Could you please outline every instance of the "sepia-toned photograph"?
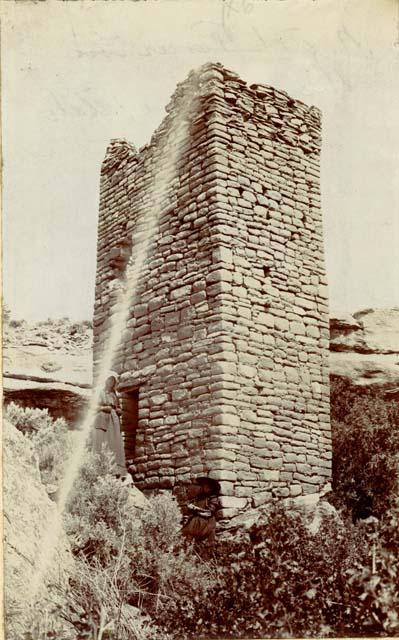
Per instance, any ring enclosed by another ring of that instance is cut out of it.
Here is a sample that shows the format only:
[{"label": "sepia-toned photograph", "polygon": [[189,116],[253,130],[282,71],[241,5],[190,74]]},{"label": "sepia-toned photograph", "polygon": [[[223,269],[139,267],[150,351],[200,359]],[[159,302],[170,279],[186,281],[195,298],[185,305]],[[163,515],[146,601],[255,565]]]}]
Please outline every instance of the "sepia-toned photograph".
[{"label": "sepia-toned photograph", "polygon": [[3,637],[7,640],[193,640],[299,638],[399,638],[399,0],[1,0],[2,275]]}]

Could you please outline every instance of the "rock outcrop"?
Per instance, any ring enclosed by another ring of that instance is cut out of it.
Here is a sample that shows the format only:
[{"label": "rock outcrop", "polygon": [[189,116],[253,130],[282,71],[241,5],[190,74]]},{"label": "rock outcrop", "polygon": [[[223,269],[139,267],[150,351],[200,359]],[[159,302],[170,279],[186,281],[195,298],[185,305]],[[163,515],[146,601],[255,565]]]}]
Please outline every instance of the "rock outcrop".
[{"label": "rock outcrop", "polygon": [[92,331],[88,323],[72,323],[67,320],[59,320],[32,325],[22,322],[6,327],[3,354],[3,387],[5,404],[12,401],[21,405],[36,408],[47,408],[54,418],[63,417],[72,425],[77,423],[87,405],[91,393],[92,371],[91,357]]},{"label": "rock outcrop", "polygon": [[[50,499],[41,480],[37,462],[30,441],[12,425],[5,421],[3,427],[4,469],[4,494],[3,498],[4,530],[5,603],[6,617],[6,638],[24,638],[24,633],[29,630],[29,604],[34,595],[34,581],[38,574],[43,548],[48,549],[51,536],[55,529],[54,525],[57,506]],[[55,553],[49,567],[44,571],[37,596],[46,598],[46,590],[49,583],[63,584],[67,577],[73,562],[66,536],[61,528],[61,534],[55,542]]]},{"label": "rock outcrop", "polygon": [[369,309],[349,315],[330,318],[330,375],[346,379],[353,385],[364,388],[368,387],[383,391],[387,397],[399,397],[399,307],[390,309]]}]

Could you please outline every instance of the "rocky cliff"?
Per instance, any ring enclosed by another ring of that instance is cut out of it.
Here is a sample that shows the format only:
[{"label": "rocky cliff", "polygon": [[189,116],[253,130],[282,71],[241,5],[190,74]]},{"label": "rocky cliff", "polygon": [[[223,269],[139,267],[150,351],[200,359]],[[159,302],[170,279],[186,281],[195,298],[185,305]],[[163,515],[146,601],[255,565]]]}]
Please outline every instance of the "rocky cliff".
[{"label": "rocky cliff", "polygon": [[[62,531],[59,539],[55,541],[54,563],[43,573],[37,593],[33,593],[33,584],[38,571],[43,545],[47,548],[51,540],[51,534],[54,530],[54,521],[56,506],[50,499],[41,480],[37,462],[30,441],[12,425],[5,421],[3,425],[4,474],[3,495],[4,532],[5,602],[6,638],[23,638],[30,629],[30,602],[33,598],[32,607],[38,599],[43,602],[52,597],[47,589],[49,584],[62,585],[67,578],[73,562],[66,536]],[[55,595],[54,606],[58,603]]]},{"label": "rocky cliff", "polygon": [[90,323],[73,323],[67,319],[30,324],[23,322],[12,322],[5,326],[3,354],[3,387],[5,403],[13,401],[19,404],[36,408],[47,408],[54,418],[63,417],[72,424],[78,421],[90,396],[92,376],[92,332]]},{"label": "rocky cliff", "polygon": [[368,387],[381,391],[388,397],[399,397],[399,307],[389,309],[369,309],[357,312],[352,315],[335,316],[330,319],[330,375],[348,380],[351,384],[361,387]]}]

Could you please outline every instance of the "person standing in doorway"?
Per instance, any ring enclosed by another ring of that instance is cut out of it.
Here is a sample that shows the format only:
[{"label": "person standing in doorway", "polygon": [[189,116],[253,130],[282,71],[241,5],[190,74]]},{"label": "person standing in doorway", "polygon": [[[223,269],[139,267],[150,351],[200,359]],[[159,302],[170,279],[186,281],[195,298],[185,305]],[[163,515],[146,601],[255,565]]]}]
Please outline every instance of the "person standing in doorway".
[{"label": "person standing in doorway", "polygon": [[120,419],[121,411],[119,398],[116,391],[116,387],[119,375],[111,370],[105,381],[104,387],[100,394],[96,417],[94,423],[92,442],[93,448],[96,453],[100,453],[105,444],[114,455],[117,469],[117,476],[130,481],[130,476],[126,468],[124,445],[121,433]]}]

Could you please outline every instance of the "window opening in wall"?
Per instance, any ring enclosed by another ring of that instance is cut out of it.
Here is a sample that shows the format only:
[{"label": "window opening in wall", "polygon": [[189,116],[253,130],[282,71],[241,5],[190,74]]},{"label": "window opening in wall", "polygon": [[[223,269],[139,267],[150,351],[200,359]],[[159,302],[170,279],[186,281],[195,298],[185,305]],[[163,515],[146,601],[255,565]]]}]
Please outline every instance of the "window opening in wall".
[{"label": "window opening in wall", "polygon": [[136,435],[138,426],[139,412],[139,388],[125,389],[121,394],[121,406],[122,410],[121,423],[122,436],[124,442],[126,461],[133,461],[135,456],[136,442]]},{"label": "window opening in wall", "polygon": [[264,275],[265,277],[269,277],[271,273],[271,267],[269,266],[264,265],[263,268]]}]

